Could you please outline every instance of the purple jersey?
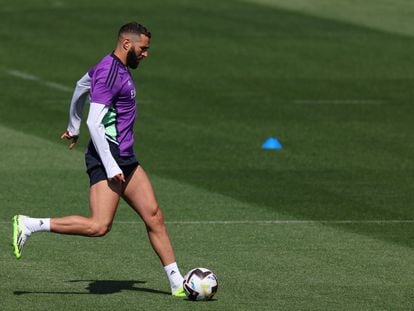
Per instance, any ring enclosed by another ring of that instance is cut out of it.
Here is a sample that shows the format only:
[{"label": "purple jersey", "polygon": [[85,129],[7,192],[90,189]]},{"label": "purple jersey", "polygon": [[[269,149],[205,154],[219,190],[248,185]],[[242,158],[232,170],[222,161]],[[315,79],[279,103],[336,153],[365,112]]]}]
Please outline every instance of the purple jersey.
[{"label": "purple jersey", "polygon": [[99,63],[89,70],[88,74],[91,78],[90,99],[91,103],[103,104],[110,107],[102,122],[105,126],[106,138],[111,141],[119,145],[120,156],[134,156],[133,146],[134,142],[133,129],[136,113],[136,107],[135,98],[136,92],[132,76],[126,66],[113,53],[104,57]]}]

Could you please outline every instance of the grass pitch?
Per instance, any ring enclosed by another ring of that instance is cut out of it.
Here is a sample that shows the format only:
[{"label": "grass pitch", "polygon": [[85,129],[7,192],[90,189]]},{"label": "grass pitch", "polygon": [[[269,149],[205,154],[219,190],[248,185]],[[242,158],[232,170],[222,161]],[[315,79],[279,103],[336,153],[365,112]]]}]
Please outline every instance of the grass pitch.
[{"label": "grass pitch", "polygon": [[[324,11],[324,1],[318,0],[315,7],[295,11],[300,0],[287,7],[279,1],[125,1],[121,4],[107,1],[18,1],[1,4],[0,16],[5,27],[0,28],[0,80],[3,92],[0,98],[0,190],[0,263],[0,309],[115,310],[215,309],[227,310],[410,310],[414,304],[414,204],[413,91],[414,53],[413,25],[406,25],[400,30],[394,9],[400,8],[405,20],[414,7],[405,1],[396,1],[391,15],[386,14],[384,1],[370,2],[371,10],[360,10],[349,1],[342,1],[336,12],[332,5]],[[20,213],[40,217],[75,214],[88,215],[88,179],[84,172],[83,153],[88,137],[85,127],[77,150],[71,152],[57,139],[66,126],[71,89],[77,79],[114,47],[117,28],[128,20],[139,20],[154,32],[150,56],[135,73],[139,114],[136,126],[136,149],[138,158],[149,174],[166,217],[168,228],[182,273],[200,265],[212,269],[219,278],[219,289],[215,301],[198,303],[170,297],[164,273],[148,242],[143,224],[125,204],[121,204],[111,233],[100,240],[40,233],[31,237],[20,261],[14,260],[10,244],[12,215]],[[259,146],[270,136],[278,137],[284,147],[278,151],[264,151]],[[378,25],[378,16],[382,14],[384,22]],[[345,8],[353,17],[346,20]]]}]

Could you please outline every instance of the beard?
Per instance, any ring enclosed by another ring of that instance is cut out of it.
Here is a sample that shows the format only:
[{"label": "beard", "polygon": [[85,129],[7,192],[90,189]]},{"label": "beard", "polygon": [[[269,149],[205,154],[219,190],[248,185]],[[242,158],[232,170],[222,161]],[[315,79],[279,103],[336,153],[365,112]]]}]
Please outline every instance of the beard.
[{"label": "beard", "polygon": [[127,59],[126,60],[127,66],[133,69],[136,69],[138,67],[140,60],[135,53],[135,52],[132,48],[128,51],[127,55]]}]

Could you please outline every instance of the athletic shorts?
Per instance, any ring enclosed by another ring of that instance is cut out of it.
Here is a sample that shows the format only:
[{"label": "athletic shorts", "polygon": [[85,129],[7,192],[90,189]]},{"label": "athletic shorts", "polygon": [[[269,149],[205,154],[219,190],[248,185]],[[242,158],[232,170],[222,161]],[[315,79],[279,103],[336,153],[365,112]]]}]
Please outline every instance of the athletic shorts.
[{"label": "athletic shorts", "polygon": [[[108,179],[105,169],[97,152],[91,140],[86,150],[85,156],[85,160],[87,171],[90,181],[90,187],[100,181]],[[139,163],[135,156],[120,156],[119,147],[118,145],[112,142],[108,141],[108,142],[112,155],[124,174],[125,179],[127,179],[139,165]]]}]

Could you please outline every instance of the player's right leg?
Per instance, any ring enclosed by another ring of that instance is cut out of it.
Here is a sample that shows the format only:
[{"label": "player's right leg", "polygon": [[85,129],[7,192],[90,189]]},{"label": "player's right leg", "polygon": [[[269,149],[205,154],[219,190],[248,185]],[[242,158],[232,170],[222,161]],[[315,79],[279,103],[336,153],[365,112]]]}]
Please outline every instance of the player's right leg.
[{"label": "player's right leg", "polygon": [[182,287],[183,282],[183,278],[178,268],[172,246],[166,229],[162,212],[158,205],[151,183],[146,173],[141,166],[138,166],[133,173],[127,180],[124,192],[123,197],[127,202],[140,216],[145,223],[149,239],[154,250],[161,260],[170,283],[172,296],[181,297],[186,296]]},{"label": "player's right leg", "polygon": [[[22,249],[28,238],[32,233],[46,231],[63,234],[79,235],[93,237],[97,237],[105,235],[110,230],[112,223],[120,198],[122,188],[120,184],[112,182],[111,183],[106,180],[103,180],[92,185],[90,189],[90,217],[74,216],[68,216],[60,218],[42,219],[37,219],[19,215],[13,216],[13,242],[14,252],[17,259],[21,258]],[[44,230],[41,223],[48,223],[49,230]]]}]

